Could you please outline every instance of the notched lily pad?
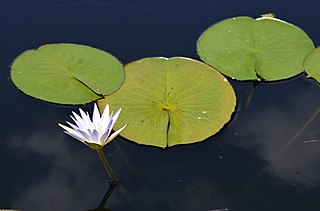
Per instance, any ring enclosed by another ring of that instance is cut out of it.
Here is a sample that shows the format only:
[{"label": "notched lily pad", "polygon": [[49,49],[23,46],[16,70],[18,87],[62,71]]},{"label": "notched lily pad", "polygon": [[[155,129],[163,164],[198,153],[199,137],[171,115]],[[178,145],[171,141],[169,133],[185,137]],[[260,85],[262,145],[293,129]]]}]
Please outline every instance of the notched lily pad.
[{"label": "notched lily pad", "polygon": [[122,64],[114,57],[108,53],[88,46],[72,44],[49,44],[40,47],[35,50],[28,50],[17,57],[13,63],[11,69],[11,78],[15,85],[25,93],[36,98],[46,101],[63,104],[83,104],[101,98],[102,95],[108,95],[116,91],[120,87],[124,80],[124,72]]},{"label": "notched lily pad", "polygon": [[227,76],[240,80],[258,80],[263,79],[269,81],[279,80],[289,78],[303,72],[303,60],[314,48],[314,44],[307,34],[299,28],[293,25],[273,17],[266,16],[256,19],[248,17],[239,17],[227,19],[217,23],[207,29],[200,37],[197,43],[197,52],[202,60],[214,67]]},{"label": "notched lily pad", "polygon": [[320,82],[320,49],[319,47],[316,49],[305,58],[304,64],[305,70],[309,78],[310,77],[316,79],[319,84]]},{"label": "notched lily pad", "polygon": [[104,108],[106,102],[108,102],[112,110],[122,107],[122,112],[115,126],[115,131],[124,124],[128,123],[127,127],[120,135],[135,142],[141,144],[156,146],[163,148],[179,144],[187,144],[201,141],[218,132],[230,119],[236,104],[236,98],[233,89],[224,76],[211,67],[203,63],[188,58],[176,57],[168,59],[160,57],[154,58],[146,58],[131,63],[125,66],[126,79],[122,87],[115,93],[104,99],[98,101],[101,110]]}]

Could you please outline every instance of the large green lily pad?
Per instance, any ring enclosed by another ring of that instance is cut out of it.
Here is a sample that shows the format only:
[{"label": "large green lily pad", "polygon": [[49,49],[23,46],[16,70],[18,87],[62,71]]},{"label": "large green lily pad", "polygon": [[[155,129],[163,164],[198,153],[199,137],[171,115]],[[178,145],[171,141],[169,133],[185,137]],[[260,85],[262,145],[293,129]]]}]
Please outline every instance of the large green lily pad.
[{"label": "large green lily pad", "polygon": [[115,93],[109,96],[104,100],[98,100],[101,109],[103,109],[107,101],[113,111],[121,107],[122,111],[115,127],[116,130],[128,122],[128,127],[120,134],[128,139],[140,144],[162,147],[199,142],[216,133],[229,121],[236,105],[236,98],[233,89],[225,77],[216,70],[205,64],[188,58],[176,57],[168,59],[159,57],[155,58],[146,58],[131,63],[125,66],[126,79],[122,87]]},{"label": "large green lily pad", "polygon": [[320,48],[318,48],[316,49],[306,57],[304,62],[305,70],[308,75],[308,77],[311,77],[315,79],[320,83]]},{"label": "large green lily pad", "polygon": [[72,44],[47,44],[35,50],[28,50],[17,57],[11,67],[11,78],[15,85],[25,93],[39,99],[46,101],[63,104],[82,104],[93,101],[99,98],[103,95],[108,95],[116,91],[120,87],[124,80],[124,72],[122,64],[113,56],[103,51],[87,46]]},{"label": "large green lily pad", "polygon": [[207,29],[200,37],[197,43],[197,50],[199,55],[202,60],[214,67],[227,76],[240,80],[258,80],[263,79],[269,81],[284,79],[297,75],[303,71],[303,60],[314,48],[314,44],[307,34],[299,28],[293,25],[278,19],[271,17],[264,17],[256,19],[248,17],[237,17],[224,20],[215,24]]}]

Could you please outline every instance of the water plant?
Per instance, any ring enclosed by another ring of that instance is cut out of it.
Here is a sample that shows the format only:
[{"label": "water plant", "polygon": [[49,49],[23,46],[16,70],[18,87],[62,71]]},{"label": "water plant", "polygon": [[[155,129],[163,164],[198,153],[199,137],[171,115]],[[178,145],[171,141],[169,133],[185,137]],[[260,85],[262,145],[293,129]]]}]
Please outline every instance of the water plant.
[{"label": "water plant", "polygon": [[81,109],[79,109],[81,116],[74,112],[73,113],[74,116],[70,116],[74,122],[75,125],[67,121],[66,122],[70,127],[63,125],[59,123],[58,125],[63,128],[65,133],[85,144],[91,148],[96,150],[106,170],[111,178],[111,183],[116,184],[117,182],[117,178],[112,169],[105,156],[103,152],[103,147],[107,144],[111,142],[114,138],[126,128],[127,124],[111,134],[112,129],[118,118],[120,114],[121,110],[120,108],[114,115],[112,111],[109,116],[109,106],[107,103],[101,116],[100,115],[98,108],[96,104],[94,104],[94,109],[93,111],[92,120],[90,120],[89,114]]},{"label": "water plant", "polygon": [[[140,144],[164,148],[176,145],[200,142],[217,133],[232,119],[232,115],[236,108],[237,101],[235,92],[229,81],[235,80],[252,80],[254,84],[258,81],[274,81],[287,79],[301,73],[306,70],[308,77],[313,77],[319,82],[320,56],[319,49],[314,50],[315,46],[312,41],[303,30],[291,24],[272,16],[264,16],[256,19],[249,17],[234,17],[216,23],[207,29],[199,38],[197,45],[197,51],[200,58],[203,62],[181,56],[172,58],[160,57],[143,58],[129,63],[124,66],[112,55],[101,50],[87,46],[74,44],[48,44],[40,47],[35,50],[28,50],[16,58],[12,65],[11,72],[11,78],[15,85],[26,94],[44,101],[67,105],[69,104],[78,105],[96,101],[91,120],[88,113],[80,109],[80,116],[74,112],[71,117],[75,124],[67,122],[68,126],[59,124],[63,128],[65,133],[80,141],[96,151],[111,179],[112,191],[118,181],[103,152],[104,146],[109,143],[119,134],[128,140]],[[304,128],[319,114],[318,110],[307,123],[292,138],[279,152],[272,161],[276,160],[281,154],[299,135]],[[110,114],[110,108],[118,112]],[[98,105],[103,112],[100,116]],[[123,108],[122,116],[118,115]],[[114,133],[110,133],[112,129],[116,129]],[[262,175],[267,167],[258,176]]]}]

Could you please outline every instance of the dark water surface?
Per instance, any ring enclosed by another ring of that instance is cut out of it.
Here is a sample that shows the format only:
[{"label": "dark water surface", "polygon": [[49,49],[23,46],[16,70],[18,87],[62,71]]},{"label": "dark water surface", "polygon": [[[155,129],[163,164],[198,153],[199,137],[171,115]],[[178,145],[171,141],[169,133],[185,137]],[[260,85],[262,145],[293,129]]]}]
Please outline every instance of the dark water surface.
[{"label": "dark water surface", "polygon": [[[245,15],[255,17],[265,13],[274,13],[279,17],[304,29],[317,46],[320,42],[319,11],[318,1],[253,1],[211,0],[206,1],[174,0],[152,1],[124,0],[120,1],[98,0],[89,1],[53,0],[1,0],[0,5],[0,95],[1,99],[0,168],[0,208],[6,208],[41,211],[60,211],[89,210],[98,206],[108,187],[108,178],[96,153],[77,141],[65,135],[56,123],[68,120],[71,112],[77,106],[60,106],[36,100],[17,90],[10,80],[10,66],[16,56],[26,50],[45,44],[62,42],[84,44],[107,51],[119,58],[124,64],[144,57],[157,56],[182,56],[198,59],[195,46],[197,39],[206,28],[220,20],[234,16]],[[320,115],[312,117],[320,107],[320,87],[313,79],[307,79],[305,73],[289,80],[273,83],[261,83],[253,90],[252,83],[231,81],[238,98],[238,107],[233,119],[220,133],[201,143],[184,146],[177,146],[164,150],[152,147],[140,146],[120,138],[104,148],[110,162],[121,181],[121,186],[116,188],[106,204],[107,208],[117,211],[145,210],[178,211],[205,211],[221,209],[236,211],[320,211],[320,142],[303,143],[310,140],[320,140]],[[91,111],[92,104],[81,107]],[[246,106],[249,95],[253,96],[250,103]]]}]

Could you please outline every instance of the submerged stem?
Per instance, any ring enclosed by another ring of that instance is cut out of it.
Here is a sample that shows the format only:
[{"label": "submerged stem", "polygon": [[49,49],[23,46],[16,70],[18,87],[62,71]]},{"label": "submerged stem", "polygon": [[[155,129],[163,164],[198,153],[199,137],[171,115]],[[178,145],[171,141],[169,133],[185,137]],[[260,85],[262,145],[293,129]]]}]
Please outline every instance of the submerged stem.
[{"label": "submerged stem", "polygon": [[118,184],[118,180],[111,167],[109,163],[106,158],[102,148],[101,149],[97,149],[97,154],[98,152],[99,157],[103,164],[105,168],[111,179],[111,183],[115,185]]}]

